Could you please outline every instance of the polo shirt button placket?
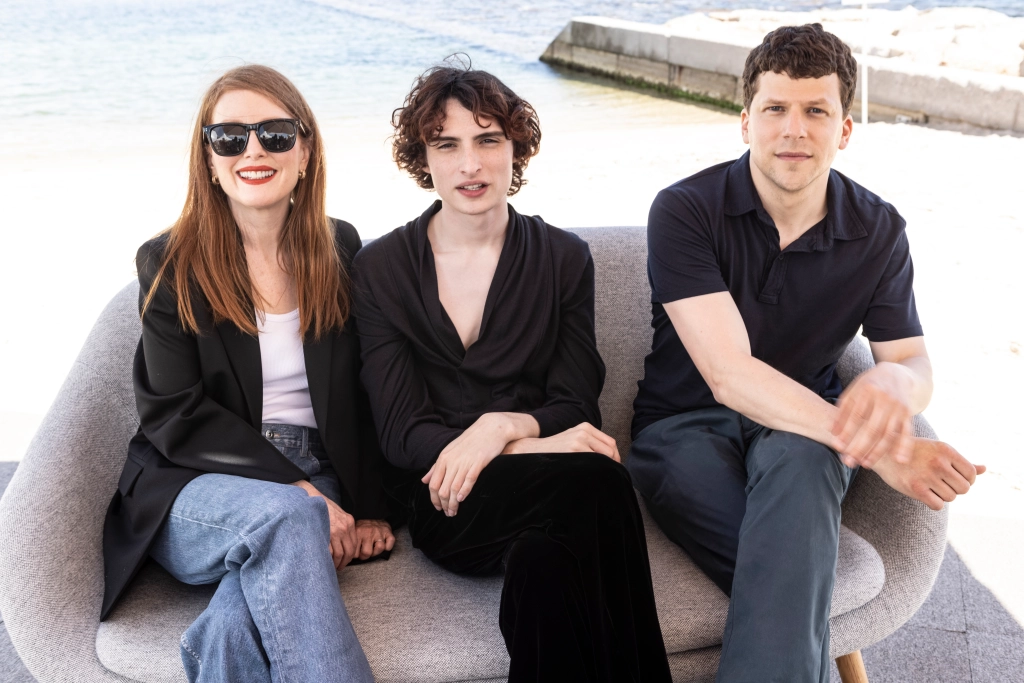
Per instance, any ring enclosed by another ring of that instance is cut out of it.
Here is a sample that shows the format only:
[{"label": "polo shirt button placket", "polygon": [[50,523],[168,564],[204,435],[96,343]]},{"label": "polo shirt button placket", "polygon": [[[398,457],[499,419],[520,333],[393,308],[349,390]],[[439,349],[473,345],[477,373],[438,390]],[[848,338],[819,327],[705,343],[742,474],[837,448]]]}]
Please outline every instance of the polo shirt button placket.
[{"label": "polo shirt button placket", "polygon": [[778,303],[779,297],[785,278],[785,253],[780,253],[773,260],[776,262],[770,268],[767,280],[763,289],[759,293],[758,300],[762,303],[773,305]]}]

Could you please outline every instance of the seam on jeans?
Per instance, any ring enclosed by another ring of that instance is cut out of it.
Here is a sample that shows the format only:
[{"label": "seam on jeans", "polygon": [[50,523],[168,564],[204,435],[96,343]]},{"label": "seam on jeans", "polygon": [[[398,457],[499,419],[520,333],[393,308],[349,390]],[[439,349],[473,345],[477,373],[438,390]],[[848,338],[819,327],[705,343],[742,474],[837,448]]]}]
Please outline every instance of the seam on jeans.
[{"label": "seam on jeans", "polygon": [[183,634],[180,640],[180,644],[182,648],[186,650],[196,661],[199,666],[200,672],[201,674],[202,666],[202,661],[198,654],[191,649],[185,639],[185,634]]},{"label": "seam on jeans", "polygon": [[[183,515],[171,513],[169,516],[208,527],[223,530],[236,535],[248,542],[247,536],[240,532],[224,527],[192,519]],[[269,602],[265,581],[258,581],[259,590],[262,604],[261,606],[263,615],[270,615]],[[276,620],[270,618],[269,622],[271,634],[275,642],[275,647],[279,647],[281,642],[277,627]],[[202,663],[198,656],[185,644],[183,634],[181,642],[182,646],[196,659],[201,669]],[[286,679],[279,670],[279,682],[285,683]],[[250,551],[254,551],[250,546]]]},{"label": "seam on jeans", "polygon": [[[268,634],[274,639],[273,647],[263,646],[269,661],[271,652],[282,653],[282,639],[280,635],[278,620],[268,617],[271,613],[269,602],[268,589],[268,583],[260,573],[260,581],[253,581],[258,587],[262,604],[261,607],[262,614],[266,617],[269,633],[265,633],[260,631],[265,641]],[[284,667],[278,666],[275,680],[279,683],[287,683],[290,678],[285,675]],[[272,669],[275,663],[271,662]]]},{"label": "seam on jeans", "polygon": [[[263,647],[267,655],[269,661],[271,651],[280,653],[281,639],[278,632],[276,619],[271,618],[267,620],[274,642],[274,648]],[[258,582],[262,604],[261,609],[264,615],[270,615],[268,591],[266,581],[261,580]],[[278,666],[277,678],[280,683],[285,683],[287,679],[282,667]]]},{"label": "seam on jeans", "polygon": [[236,535],[247,541],[248,541],[247,535],[240,531],[226,527],[216,525],[172,512],[173,513],[169,513],[169,517],[174,517],[189,522],[212,528],[223,530]]},{"label": "seam on jeans", "polygon": [[[194,519],[180,514],[170,513],[169,516],[204,526],[226,531],[235,535],[248,542],[247,534],[229,528]],[[262,604],[261,608],[264,615],[269,615],[270,613],[266,582],[261,580],[254,583],[258,585]],[[275,642],[275,649],[279,651],[281,640],[275,619],[268,619],[270,634]],[[202,666],[201,660],[185,645],[183,635],[182,644],[197,661]],[[281,683],[287,683],[283,672],[279,670],[277,680]],[[249,551],[256,552],[251,546]],[[261,635],[267,636],[261,630]],[[265,651],[270,649],[265,647]]]}]

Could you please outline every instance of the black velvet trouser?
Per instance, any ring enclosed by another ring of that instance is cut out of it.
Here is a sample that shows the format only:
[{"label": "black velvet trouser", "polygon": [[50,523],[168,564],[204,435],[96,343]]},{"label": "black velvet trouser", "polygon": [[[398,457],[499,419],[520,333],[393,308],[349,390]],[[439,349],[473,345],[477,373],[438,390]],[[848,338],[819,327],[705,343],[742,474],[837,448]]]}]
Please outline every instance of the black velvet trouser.
[{"label": "black velvet trouser", "polygon": [[418,483],[410,489],[411,511],[409,526],[414,545],[440,566],[457,573],[473,575],[504,574],[499,623],[511,660],[508,682],[542,681],[635,682],[652,683],[671,680],[655,604],[642,518],[630,477],[624,467],[605,456],[592,454],[531,454],[498,456],[486,467],[455,517],[450,518],[433,508],[426,485]]}]

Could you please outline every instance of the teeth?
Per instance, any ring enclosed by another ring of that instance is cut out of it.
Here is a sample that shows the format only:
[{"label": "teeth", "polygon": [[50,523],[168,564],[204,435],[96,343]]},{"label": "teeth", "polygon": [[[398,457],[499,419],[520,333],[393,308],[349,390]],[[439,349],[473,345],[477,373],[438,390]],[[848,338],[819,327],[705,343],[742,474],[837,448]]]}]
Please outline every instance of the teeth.
[{"label": "teeth", "polygon": [[472,185],[468,185],[462,186],[462,189],[473,191],[480,189],[485,185],[482,184],[476,184]]},{"label": "teeth", "polygon": [[264,179],[273,175],[276,172],[272,170],[266,171],[240,171],[239,174],[242,178],[253,180]]}]

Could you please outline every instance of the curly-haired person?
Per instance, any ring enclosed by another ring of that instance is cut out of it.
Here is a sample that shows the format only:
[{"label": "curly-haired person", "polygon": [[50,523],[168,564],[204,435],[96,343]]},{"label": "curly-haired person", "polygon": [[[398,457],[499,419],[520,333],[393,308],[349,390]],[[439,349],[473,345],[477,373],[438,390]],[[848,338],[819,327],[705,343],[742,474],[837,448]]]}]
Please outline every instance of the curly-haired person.
[{"label": "curly-haired person", "polygon": [[600,431],[599,395],[605,375],[594,332],[594,268],[587,244],[578,237],[515,211],[506,199],[521,187],[527,162],[539,149],[540,127],[532,107],[489,73],[450,63],[424,72],[394,117],[394,155],[399,166],[440,196],[422,215],[361,250],[354,264],[356,318],[364,363],[362,373],[385,456],[393,468],[387,489],[406,511],[413,544],[438,565],[463,575],[505,574],[498,622],[511,657],[508,681],[670,681],[670,675],[656,610],[642,520],[635,493],[613,439]]}]

